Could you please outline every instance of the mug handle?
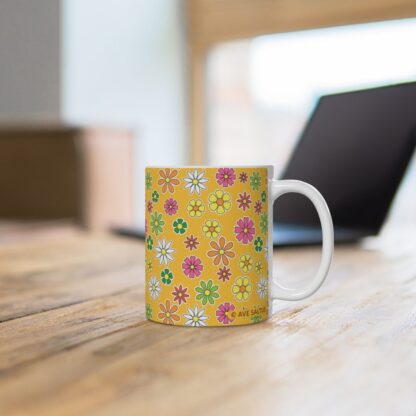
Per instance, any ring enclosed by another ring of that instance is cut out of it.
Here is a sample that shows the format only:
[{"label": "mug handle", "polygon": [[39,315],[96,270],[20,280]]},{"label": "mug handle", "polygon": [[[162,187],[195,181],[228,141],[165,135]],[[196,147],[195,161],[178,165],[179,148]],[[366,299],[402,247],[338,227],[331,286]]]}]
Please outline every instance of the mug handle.
[{"label": "mug handle", "polygon": [[327,205],[321,194],[311,185],[301,181],[293,180],[276,180],[272,179],[270,182],[270,206],[272,206],[275,200],[284,194],[293,192],[302,194],[308,198],[313,204],[319,216],[322,230],[323,241],[322,244],[322,253],[320,265],[318,271],[311,281],[305,287],[298,289],[292,289],[283,286],[275,280],[274,275],[270,283],[271,293],[271,299],[290,300],[300,300],[308,297],[315,293],[320,288],[327,276],[332,259],[334,247],[334,240],[332,219]]}]

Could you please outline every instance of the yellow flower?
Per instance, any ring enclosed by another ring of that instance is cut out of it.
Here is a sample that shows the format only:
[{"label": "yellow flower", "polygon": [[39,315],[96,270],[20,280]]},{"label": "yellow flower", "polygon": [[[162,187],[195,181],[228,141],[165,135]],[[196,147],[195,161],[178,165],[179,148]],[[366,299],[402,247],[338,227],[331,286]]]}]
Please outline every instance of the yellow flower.
[{"label": "yellow flower", "polygon": [[252,269],[253,265],[253,260],[251,256],[249,255],[243,255],[240,257],[239,264],[240,268],[246,273]]},{"label": "yellow flower", "polygon": [[218,214],[223,214],[230,209],[231,205],[231,199],[230,194],[225,192],[221,190],[218,190],[213,193],[209,195],[209,207],[210,209]]},{"label": "yellow flower", "polygon": [[147,267],[149,272],[152,272],[153,268],[153,265],[151,260],[148,260],[147,263]]},{"label": "yellow flower", "polygon": [[211,238],[216,238],[221,231],[221,228],[218,221],[212,220],[207,220],[204,225],[202,229],[205,234],[206,237]]},{"label": "yellow flower", "polygon": [[232,288],[232,291],[237,300],[242,301],[246,301],[249,297],[251,293],[252,289],[252,285],[250,283],[248,278],[246,277],[239,277],[235,282]]},{"label": "yellow flower", "polygon": [[263,266],[261,262],[259,261],[258,261],[255,266],[256,272],[260,274],[261,274],[262,270],[263,270]]},{"label": "yellow flower", "polygon": [[192,217],[201,217],[201,216],[205,210],[205,206],[203,205],[202,201],[197,199],[192,199],[187,206],[187,210],[189,215]]}]

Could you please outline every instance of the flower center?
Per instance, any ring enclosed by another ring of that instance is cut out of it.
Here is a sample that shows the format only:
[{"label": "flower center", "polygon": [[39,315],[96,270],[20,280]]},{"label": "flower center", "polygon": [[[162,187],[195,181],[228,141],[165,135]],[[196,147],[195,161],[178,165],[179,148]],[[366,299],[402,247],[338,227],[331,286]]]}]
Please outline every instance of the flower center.
[{"label": "flower center", "polygon": [[222,198],[218,198],[217,201],[217,205],[222,206],[224,202]]},{"label": "flower center", "polygon": [[225,252],[224,249],[220,249],[219,252],[220,255],[224,255]]},{"label": "flower center", "polygon": [[194,270],[195,266],[192,264],[190,267],[191,270]]},{"label": "flower center", "polygon": [[225,174],[224,177],[226,179],[228,179],[228,174]]},{"label": "flower center", "polygon": [[205,293],[205,297],[206,296],[210,295],[210,291],[209,290],[205,290],[204,295]]},{"label": "flower center", "polygon": [[182,229],[183,227],[183,225],[182,224],[178,224],[177,227],[178,229]]},{"label": "flower center", "polygon": [[247,227],[246,229],[245,227],[243,231],[245,232],[243,233],[245,233],[249,232],[248,231]]},{"label": "flower center", "polygon": [[193,206],[193,211],[195,211],[195,212],[199,210],[198,206],[196,205]]},{"label": "flower center", "polygon": [[243,293],[246,291],[246,286],[242,285],[240,287],[240,292]]},{"label": "flower center", "polygon": [[178,297],[182,297],[182,292],[179,292],[178,295]]},{"label": "flower center", "polygon": [[160,224],[159,223],[158,221],[155,221],[154,224],[156,227]]},{"label": "flower center", "polygon": [[162,254],[165,255],[166,255],[167,252],[165,248],[164,247],[161,251]]},{"label": "flower center", "polygon": [[197,179],[193,179],[192,183],[195,185],[199,184],[198,183],[198,180]]},{"label": "flower center", "polygon": [[229,311],[225,311],[224,314],[228,319],[229,316]]},{"label": "flower center", "polygon": [[209,230],[211,233],[215,231],[215,227],[214,226],[210,226],[209,229]]},{"label": "flower center", "polygon": [[243,203],[246,204],[247,202],[246,198],[245,200],[244,198]]},{"label": "flower center", "polygon": [[170,312],[166,312],[166,316],[168,319],[171,315]]},{"label": "flower center", "polygon": [[194,316],[193,319],[194,322],[198,322],[199,320],[200,319],[196,316]]},{"label": "flower center", "polygon": [[166,183],[169,183],[170,182],[170,178],[168,176],[166,179]]}]

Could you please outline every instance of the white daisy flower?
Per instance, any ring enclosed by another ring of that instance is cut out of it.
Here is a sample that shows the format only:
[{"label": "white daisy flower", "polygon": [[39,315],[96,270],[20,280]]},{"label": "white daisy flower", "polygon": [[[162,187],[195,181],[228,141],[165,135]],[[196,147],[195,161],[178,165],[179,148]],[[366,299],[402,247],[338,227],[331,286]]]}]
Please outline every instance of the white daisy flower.
[{"label": "white daisy flower", "polygon": [[172,247],[172,242],[168,241],[164,238],[160,241],[159,239],[157,247],[155,247],[155,249],[157,253],[156,258],[158,258],[161,265],[163,263],[167,266],[168,262],[173,260],[173,256],[172,255],[175,251]]},{"label": "white daisy flower", "polygon": [[204,321],[208,319],[208,318],[209,317],[204,315],[205,310],[203,309],[199,309],[196,305],[194,309],[192,309],[188,308],[188,314],[184,314],[184,318],[186,318],[187,319],[185,323],[186,326],[191,326],[196,327],[207,326],[207,325]]},{"label": "white daisy flower", "polygon": [[204,184],[209,180],[204,177],[204,172],[199,173],[197,169],[196,171],[196,168],[194,172],[188,172],[188,177],[183,180],[188,184],[186,184],[185,189],[189,189],[191,193],[197,192],[195,193],[200,194],[201,190],[206,189],[206,187]]},{"label": "white daisy flower", "polygon": [[260,299],[264,299],[266,297],[268,289],[268,283],[267,279],[263,278],[257,283],[257,293]]},{"label": "white daisy flower", "polygon": [[160,287],[160,283],[157,279],[156,277],[152,277],[149,281],[148,286],[148,288],[150,295],[154,300],[158,298],[160,294],[161,289]]}]

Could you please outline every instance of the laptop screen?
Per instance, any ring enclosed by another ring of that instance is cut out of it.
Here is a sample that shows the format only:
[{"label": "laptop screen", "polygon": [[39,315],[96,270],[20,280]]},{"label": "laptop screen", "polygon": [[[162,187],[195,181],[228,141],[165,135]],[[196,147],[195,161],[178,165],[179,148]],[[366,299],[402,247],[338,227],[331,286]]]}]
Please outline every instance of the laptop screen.
[{"label": "laptop screen", "polygon": [[[331,95],[321,97],[294,151],[281,179],[296,179],[308,182],[314,186],[322,193],[328,204],[336,226],[369,230],[377,232],[382,225],[399,184],[414,150],[416,141],[416,83],[411,83]],[[312,225],[319,224],[316,212],[310,203],[302,196],[291,194],[282,197],[274,207],[274,222],[279,223]]]}]

